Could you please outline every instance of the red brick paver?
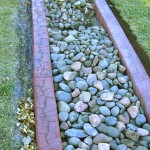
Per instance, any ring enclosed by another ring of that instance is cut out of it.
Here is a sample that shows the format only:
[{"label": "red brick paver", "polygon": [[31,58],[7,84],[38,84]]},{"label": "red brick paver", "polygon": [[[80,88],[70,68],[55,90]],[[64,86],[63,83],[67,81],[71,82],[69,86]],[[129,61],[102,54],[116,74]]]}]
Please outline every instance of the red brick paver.
[{"label": "red brick paver", "polygon": [[129,76],[134,86],[134,89],[138,97],[140,98],[142,106],[144,109],[147,118],[149,123],[150,123],[150,79],[143,66],[137,55],[134,50],[126,36],[120,25],[110,9],[105,0],[92,0],[95,2],[96,6],[96,11],[97,17],[102,25],[107,31],[116,48],[119,50],[119,54],[123,64],[125,65],[127,69],[127,73]]},{"label": "red brick paver", "polygon": [[33,37],[33,61],[34,67],[33,65],[34,72],[33,70],[34,86],[34,94],[36,125],[36,139],[38,150],[62,150],[62,143],[61,141],[59,125],[57,113],[57,109],[53,83],[50,57],[49,46],[49,41],[47,27],[45,12],[44,4],[44,0],[32,0],[32,9]]}]

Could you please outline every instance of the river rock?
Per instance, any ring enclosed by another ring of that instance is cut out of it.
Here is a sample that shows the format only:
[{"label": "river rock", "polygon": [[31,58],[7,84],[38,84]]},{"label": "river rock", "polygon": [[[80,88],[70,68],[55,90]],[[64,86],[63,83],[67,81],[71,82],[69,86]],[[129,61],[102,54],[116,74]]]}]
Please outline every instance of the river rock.
[{"label": "river rock", "polygon": [[97,127],[101,122],[101,120],[99,116],[95,114],[93,114],[89,116],[89,120],[91,124],[93,127]]},{"label": "river rock", "polygon": [[88,84],[84,81],[79,81],[78,83],[77,81],[76,87],[81,90],[87,90],[88,88]]},{"label": "river rock", "polygon": [[82,102],[84,101],[79,101],[75,104],[74,109],[76,112],[82,112],[89,107],[88,106],[88,105],[84,103]]},{"label": "river rock", "polygon": [[103,143],[110,143],[108,142],[112,141],[112,137],[110,137],[102,133],[99,134],[93,138],[93,142],[94,144]]},{"label": "river rock", "polygon": [[58,104],[58,108],[59,112],[70,112],[70,108],[68,104],[67,103],[63,101],[59,101]]},{"label": "river rock", "polygon": [[51,58],[53,62],[54,61],[58,60],[59,55],[57,54],[51,54]]},{"label": "river rock", "polygon": [[71,129],[66,130],[65,133],[66,136],[71,137],[84,138],[88,136],[84,131],[85,130],[71,128]]},{"label": "river rock", "polygon": [[81,141],[80,142],[78,146],[80,148],[81,148],[85,150],[89,150],[90,149],[89,145],[88,145],[85,143]]},{"label": "river rock", "polygon": [[116,78],[116,75],[118,74],[114,73],[109,73],[107,74],[108,78],[112,79]]},{"label": "river rock", "polygon": [[93,87],[89,87],[88,90],[92,95],[95,95],[97,91],[97,89]]},{"label": "river rock", "polygon": [[60,125],[60,129],[64,131],[66,131],[69,127],[67,123],[68,122],[62,122]]},{"label": "river rock", "polygon": [[139,110],[137,106],[130,106],[127,110],[131,117],[132,118],[136,118],[136,117],[138,114]]},{"label": "river rock", "polygon": [[124,124],[128,124],[130,119],[129,116],[122,114],[123,115],[119,115],[119,121],[123,122]]},{"label": "river rock", "polygon": [[118,91],[118,86],[112,86],[110,89],[110,91],[114,93],[115,95]]},{"label": "river rock", "polygon": [[86,103],[88,103],[89,102],[91,97],[91,93],[83,91],[82,92],[79,96],[80,100]]},{"label": "river rock", "polygon": [[125,144],[121,144],[117,146],[116,149],[117,150],[127,150],[127,146]]},{"label": "river rock", "polygon": [[76,137],[71,137],[68,141],[69,144],[75,146],[73,147],[78,147],[79,143],[80,143],[80,139]]},{"label": "river rock", "polygon": [[99,90],[103,90],[103,86],[101,82],[101,81],[98,80],[94,82],[93,85],[93,86]]},{"label": "river rock", "polygon": [[123,84],[125,84],[127,81],[125,76],[120,76],[119,78],[118,76],[118,81]]},{"label": "river rock", "polygon": [[84,141],[87,145],[91,146],[92,144],[92,138],[93,137],[89,136],[85,138]]},{"label": "river rock", "polygon": [[71,92],[71,89],[68,87],[69,86],[63,83],[59,83],[59,87],[62,88],[60,89],[66,92]]},{"label": "river rock", "polygon": [[68,71],[71,71],[71,69],[70,65],[64,65],[58,68],[59,73],[63,73],[62,74]]},{"label": "river rock", "polygon": [[145,129],[141,128],[137,128],[137,133],[138,131],[139,136],[145,136],[149,135],[149,131]]},{"label": "river rock", "polygon": [[87,78],[87,82],[89,86],[93,86],[93,83],[98,80],[97,79],[97,78],[95,74],[89,74]]},{"label": "river rock", "polygon": [[126,134],[125,134],[127,138],[128,138],[136,142],[139,140],[139,134],[136,132],[128,130],[127,132],[126,130]]},{"label": "river rock", "polygon": [[63,149],[66,150],[74,150],[74,147],[72,145],[68,145]]},{"label": "river rock", "polygon": [[116,117],[119,113],[120,111],[120,109],[116,106],[111,109],[111,114]]},{"label": "river rock", "polygon": [[135,142],[129,139],[121,139],[121,143],[126,145],[127,147],[132,148],[135,144]]},{"label": "river rock", "polygon": [[127,107],[130,105],[130,101],[128,97],[124,97],[126,98],[122,98],[119,102],[124,106]]},{"label": "river rock", "polygon": [[69,88],[73,90],[76,88],[76,82],[74,81],[69,81],[68,84]]},{"label": "river rock", "polygon": [[118,121],[116,125],[116,127],[120,132],[124,130],[126,127],[124,123],[120,121]]},{"label": "river rock", "polygon": [[67,121],[68,117],[68,113],[66,112],[60,112],[58,116],[60,121],[63,122]]},{"label": "river rock", "polygon": [[64,73],[63,76],[66,81],[74,80],[76,76],[77,73],[75,72],[68,71]]},{"label": "river rock", "polygon": [[71,93],[69,93],[62,91],[57,91],[56,93],[56,97],[58,101],[63,101],[67,103],[69,103],[70,102],[72,98]]},{"label": "river rock", "polygon": [[64,41],[68,43],[69,43],[75,40],[75,37],[72,35],[68,35],[65,39],[64,37]]},{"label": "river rock", "polygon": [[126,69],[124,66],[120,65],[119,66],[119,70],[120,72],[124,72]]},{"label": "river rock", "polygon": [[105,123],[110,126],[114,126],[117,122],[117,121],[116,117],[110,116],[105,118]]},{"label": "river rock", "polygon": [[103,69],[107,68],[109,64],[109,61],[106,59],[104,59],[99,62],[99,66]]},{"label": "river rock", "polygon": [[86,123],[85,123],[83,127],[84,130],[88,135],[92,136],[96,136],[98,133],[98,131],[94,128],[90,125],[92,124]]},{"label": "river rock", "polygon": [[115,102],[107,102],[105,103],[106,107],[111,108],[115,106]]},{"label": "river rock", "polygon": [[69,113],[69,121],[71,122],[75,122],[78,118],[79,114],[77,112],[73,111]]},{"label": "river rock", "polygon": [[80,95],[81,92],[80,91],[77,87],[72,93],[72,97],[76,97]]},{"label": "river rock", "polygon": [[105,116],[109,116],[110,114],[110,110],[105,106],[100,106],[99,109],[100,113]]},{"label": "river rock", "polygon": [[63,79],[63,75],[61,74],[54,77],[54,82],[57,83],[61,82]]},{"label": "river rock", "polygon": [[85,55],[81,52],[79,53],[72,58],[72,61],[77,61],[81,59],[81,58]]},{"label": "river rock", "polygon": [[106,143],[99,143],[98,146],[98,150],[110,150],[110,145]]},{"label": "river rock", "polygon": [[106,92],[108,93],[102,93],[101,95],[101,99],[107,101],[112,101],[114,97],[114,93],[110,92]]},{"label": "river rock", "polygon": [[135,150],[148,150],[146,147],[142,146],[138,146]]},{"label": "river rock", "polygon": [[139,126],[144,125],[142,124],[146,123],[146,119],[144,115],[142,114],[138,114],[135,120],[136,124]]},{"label": "river rock", "polygon": [[81,62],[77,61],[79,62],[74,62],[71,66],[71,68],[75,71],[79,71],[81,68]]}]

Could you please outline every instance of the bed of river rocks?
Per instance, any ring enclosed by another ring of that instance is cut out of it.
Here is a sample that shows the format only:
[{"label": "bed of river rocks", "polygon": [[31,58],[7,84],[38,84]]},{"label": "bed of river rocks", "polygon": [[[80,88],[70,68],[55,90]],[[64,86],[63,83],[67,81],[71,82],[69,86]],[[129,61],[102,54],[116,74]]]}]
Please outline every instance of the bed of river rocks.
[{"label": "bed of river rocks", "polygon": [[94,7],[90,1],[86,0],[45,0],[47,20],[48,27],[50,38],[50,48],[52,64],[52,70],[55,90],[58,107],[58,114],[63,145],[64,150],[142,150],[146,150],[150,149],[150,125],[146,123],[146,118],[143,109],[141,108],[139,98],[134,94],[133,86],[128,76],[125,74],[126,68],[122,65],[118,56],[118,50],[116,50],[103,27],[96,21]]}]

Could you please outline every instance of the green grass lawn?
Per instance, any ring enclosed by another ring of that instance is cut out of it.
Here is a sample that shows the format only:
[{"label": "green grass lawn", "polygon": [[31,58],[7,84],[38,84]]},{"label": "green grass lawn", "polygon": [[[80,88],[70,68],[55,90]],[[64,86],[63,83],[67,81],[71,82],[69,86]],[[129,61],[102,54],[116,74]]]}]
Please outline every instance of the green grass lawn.
[{"label": "green grass lawn", "polygon": [[0,0],[0,150],[12,150],[13,148],[13,139],[12,141],[13,136],[15,121],[15,113],[16,111],[14,107],[12,98],[13,96],[13,90],[15,75],[15,68],[17,56],[16,57],[17,53],[16,53],[19,40],[17,36],[17,34],[15,30],[15,26],[17,15],[18,4],[18,0],[11,0],[13,1],[7,0]]},{"label": "green grass lawn", "polygon": [[124,20],[128,23],[130,27],[133,32],[133,34],[137,37],[137,41],[141,46],[147,54],[150,59],[150,0],[110,0],[120,12],[121,15]]}]

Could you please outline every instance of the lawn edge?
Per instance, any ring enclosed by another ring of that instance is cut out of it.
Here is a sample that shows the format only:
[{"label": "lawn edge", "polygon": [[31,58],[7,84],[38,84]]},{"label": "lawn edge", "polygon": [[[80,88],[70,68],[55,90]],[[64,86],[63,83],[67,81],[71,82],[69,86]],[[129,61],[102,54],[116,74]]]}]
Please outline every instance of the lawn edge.
[{"label": "lawn edge", "polygon": [[49,41],[47,25],[45,11],[44,0],[32,0],[32,23],[33,49],[33,77],[34,99],[35,112],[36,128],[36,135],[37,149],[40,150],[62,150],[62,143],[60,133],[58,117],[57,109],[56,100],[54,92],[54,88],[52,75],[52,71],[50,57],[50,52]]},{"label": "lawn edge", "polygon": [[112,12],[107,3],[106,0],[93,0],[93,1],[95,4],[95,6],[97,18],[100,22],[101,24],[106,30],[115,47],[115,48],[119,50],[119,55],[123,64],[127,69],[127,74],[130,78],[133,84],[134,89],[141,102],[141,104],[145,112],[146,118],[147,116],[148,123],[150,123],[150,100],[149,102],[150,94],[150,79],[141,62],[132,46],[129,41],[123,30],[117,20],[115,16]]}]

